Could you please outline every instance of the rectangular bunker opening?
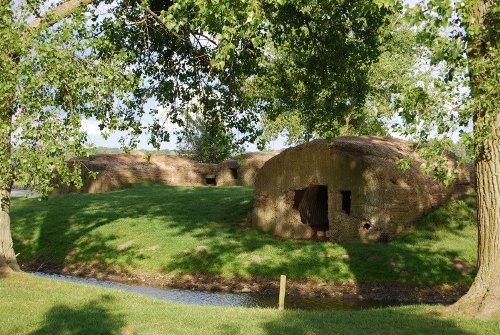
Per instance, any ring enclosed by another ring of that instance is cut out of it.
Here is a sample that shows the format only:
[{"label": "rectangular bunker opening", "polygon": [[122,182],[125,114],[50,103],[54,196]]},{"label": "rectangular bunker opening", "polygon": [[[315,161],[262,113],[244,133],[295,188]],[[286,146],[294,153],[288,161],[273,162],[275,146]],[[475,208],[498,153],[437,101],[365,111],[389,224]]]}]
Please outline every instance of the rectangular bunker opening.
[{"label": "rectangular bunker opening", "polygon": [[205,178],[205,184],[208,185],[216,185],[216,176],[214,175],[206,175]]},{"label": "rectangular bunker opening", "polygon": [[305,189],[295,190],[293,208],[299,211],[302,224],[309,224],[315,232],[325,232],[329,230],[328,209],[328,189],[327,185],[312,185]]},{"label": "rectangular bunker opening", "polygon": [[351,191],[349,190],[343,190],[345,191],[340,191],[342,200],[342,212],[343,212],[348,215],[350,215],[351,211]]},{"label": "rectangular bunker opening", "polygon": [[231,167],[230,170],[231,174],[233,179],[236,180],[238,179],[238,169],[233,167]]}]

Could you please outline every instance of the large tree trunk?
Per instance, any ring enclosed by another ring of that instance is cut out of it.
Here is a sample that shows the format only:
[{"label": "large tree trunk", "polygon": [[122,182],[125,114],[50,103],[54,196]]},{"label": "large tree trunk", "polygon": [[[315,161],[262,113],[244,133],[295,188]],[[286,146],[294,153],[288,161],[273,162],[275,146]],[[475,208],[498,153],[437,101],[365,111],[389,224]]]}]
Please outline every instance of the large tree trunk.
[{"label": "large tree trunk", "polygon": [[[494,315],[500,315],[500,114],[496,105],[498,101],[498,84],[495,79],[498,45],[495,27],[498,18],[493,17],[494,0],[479,1],[470,9],[469,22],[468,47],[467,54],[469,61],[469,66],[471,85],[471,93],[475,108],[474,129],[475,139],[485,139],[476,144],[476,160],[475,164],[477,185],[478,253],[478,272],[473,284],[467,294],[449,309],[454,313],[482,318],[488,318]],[[491,133],[490,137],[484,136]]]},{"label": "large tree trunk", "polygon": [[500,195],[500,114],[496,119],[493,138],[485,143],[482,154],[476,161],[477,188],[478,226],[479,245],[478,250],[478,272],[474,282],[467,294],[461,298],[458,302],[450,307],[451,311],[458,314],[487,318],[500,313]]},{"label": "large tree trunk", "polygon": [[0,214],[0,274],[3,273],[13,271],[19,271],[20,269],[16,260],[16,256],[14,252],[13,245],[10,228],[10,216],[9,212],[10,208],[10,197],[11,189],[2,189],[0,192],[0,199],[1,203]]},{"label": "large tree trunk", "polygon": [[16,257],[13,248],[13,243],[10,228],[10,202],[11,191],[14,179],[14,174],[13,167],[10,163],[12,149],[11,146],[11,135],[12,115],[6,110],[0,110],[0,121],[2,124],[0,127],[0,209],[0,273],[13,270],[18,271],[19,267],[16,261]]},{"label": "large tree trunk", "polygon": [[10,199],[14,176],[13,166],[10,163],[12,149],[11,146],[11,134],[12,116],[7,110],[0,110],[0,121],[2,124],[0,127],[0,209],[0,274],[9,271],[18,271],[19,267],[16,261],[16,257],[13,248],[13,243],[10,228]]}]

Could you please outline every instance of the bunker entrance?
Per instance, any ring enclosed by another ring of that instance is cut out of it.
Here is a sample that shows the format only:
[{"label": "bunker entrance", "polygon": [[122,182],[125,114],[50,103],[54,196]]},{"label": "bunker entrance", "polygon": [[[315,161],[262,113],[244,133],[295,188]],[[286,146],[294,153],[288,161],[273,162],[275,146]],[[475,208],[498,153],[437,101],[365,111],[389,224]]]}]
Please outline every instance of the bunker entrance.
[{"label": "bunker entrance", "polygon": [[216,176],[214,175],[206,175],[205,178],[205,184],[208,185],[216,185]]},{"label": "bunker entrance", "polygon": [[238,178],[238,169],[236,168],[230,168],[231,176],[232,174],[233,179],[237,180]]},{"label": "bunker entrance", "polygon": [[325,185],[313,185],[305,189],[299,190],[295,190],[293,208],[299,211],[302,223],[310,225],[313,230],[317,232],[320,231],[324,232],[329,230],[328,211],[328,187]]}]

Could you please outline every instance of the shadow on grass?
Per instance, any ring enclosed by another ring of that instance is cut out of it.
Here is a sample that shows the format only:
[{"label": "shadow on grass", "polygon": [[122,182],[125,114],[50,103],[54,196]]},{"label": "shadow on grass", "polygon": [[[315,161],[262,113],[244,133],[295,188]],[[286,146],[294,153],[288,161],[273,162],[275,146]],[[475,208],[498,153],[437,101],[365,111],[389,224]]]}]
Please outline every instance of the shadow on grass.
[{"label": "shadow on grass", "polygon": [[86,335],[89,334],[119,334],[125,323],[124,319],[122,315],[112,313],[108,304],[112,302],[113,298],[108,295],[102,295],[99,300],[91,301],[82,306],[75,307],[64,305],[57,305],[53,307],[46,313],[44,323],[41,328],[31,333],[31,335],[56,334]]},{"label": "shadow on grass", "polygon": [[289,312],[283,315],[280,319],[271,321],[261,325],[265,333],[270,334],[302,334],[306,335],[321,334],[345,334],[354,335],[358,334],[362,335],[369,334],[440,334],[461,335],[474,334],[462,329],[453,320],[447,320],[437,315],[427,312],[426,314],[418,313],[411,309],[385,309],[376,309],[354,312],[339,311],[334,313],[319,313],[315,314],[309,313],[307,315],[297,312]]},{"label": "shadow on grass", "polygon": [[414,224],[410,232],[400,237],[397,241],[404,243],[417,243],[423,240],[435,240],[440,238],[436,233],[440,231],[452,235],[463,236],[464,230],[469,226],[476,227],[476,195],[467,195],[458,200],[452,200],[445,205],[434,209]]},{"label": "shadow on grass", "polygon": [[[116,261],[120,256],[130,262],[142,256],[131,247],[121,251],[109,245],[109,242],[115,240],[116,236],[112,235],[104,236],[95,230],[115,219],[100,211],[94,212],[86,210],[93,204],[90,198],[81,200],[74,196],[69,196],[65,199],[50,200],[28,208],[37,212],[24,213],[18,218],[18,212],[14,211],[13,216],[15,224],[13,231],[15,250],[21,254],[18,258],[25,267],[36,270],[51,270],[60,271],[66,264],[66,260],[70,259],[74,262],[82,262],[91,261],[94,267],[103,266],[112,268],[116,271],[125,271],[123,265]],[[34,202],[36,200],[25,200]]]},{"label": "shadow on grass", "polygon": [[35,199],[16,199],[12,208],[13,228],[13,236],[16,250],[21,255],[17,258],[29,268],[34,269],[41,265],[43,269],[61,270],[66,264],[86,264],[91,267],[102,267],[124,273],[129,265],[147,256],[132,244],[124,248],[117,245],[120,232],[105,235],[100,232],[100,228],[120,220],[131,220],[130,228],[142,223],[140,229],[148,230],[149,219],[162,220],[174,230],[173,234],[180,236],[190,234],[196,238],[215,236],[222,232],[234,231],[245,217],[252,205],[250,188],[224,187],[217,188],[205,187],[166,187],[158,185],[143,185],[103,194],[70,194],[52,197],[47,201],[39,202]]},{"label": "shadow on grass", "polygon": [[[453,260],[462,255],[456,250],[443,248],[431,248],[431,244],[443,235],[432,233],[439,229],[448,234],[463,235],[463,224],[474,217],[474,196],[466,199],[471,208],[458,215],[450,210],[438,209],[416,225],[414,230],[402,238],[386,244],[347,243],[340,245],[332,243],[323,243],[278,239],[273,236],[250,230],[242,232],[225,230],[218,231],[219,238],[208,243],[205,250],[180,253],[164,266],[164,272],[180,271],[186,273],[201,273],[220,274],[223,268],[227,272],[235,274],[244,267],[247,274],[262,276],[278,276],[286,273],[290,278],[305,279],[323,279],[334,278],[338,280],[354,279],[360,282],[395,282],[426,285],[464,283],[469,285],[474,273],[464,274],[453,267]],[[450,217],[450,212],[454,213],[454,217]]]},{"label": "shadow on grass", "polygon": [[[198,273],[221,274],[222,270],[235,274],[243,268],[247,274],[261,276],[278,276],[285,273],[289,278],[304,279],[325,279],[334,278],[338,280],[356,279],[363,282],[398,281],[419,284],[437,284],[462,282],[470,280],[452,267],[451,261],[459,256],[457,252],[445,250],[430,251],[427,247],[392,244],[383,245],[344,244],[340,247],[329,243],[299,242],[295,241],[291,242],[256,235],[249,232],[231,243],[230,239],[235,237],[228,236],[226,244],[216,241],[207,244],[207,250],[199,252],[181,253],[164,266],[163,272],[180,271],[184,273]],[[264,251],[267,245],[273,245],[274,256],[279,256],[276,261]]]},{"label": "shadow on grass", "polygon": [[[103,235],[98,232],[100,227],[126,219],[132,222],[127,227],[134,229],[136,225],[139,232],[162,227],[148,225],[153,221],[166,225],[170,234],[182,238],[186,236],[203,242],[206,248],[186,250],[166,260],[162,267],[163,272],[214,274],[228,274],[245,277],[249,275],[275,277],[286,273],[290,279],[350,280],[360,282],[397,282],[405,284],[416,284],[471,283],[472,275],[464,275],[452,267],[452,260],[459,256],[457,251],[444,248],[430,248],[423,240],[441,238],[428,231],[434,229],[446,230],[451,234],[461,234],[462,217],[470,217],[472,212],[468,211],[451,220],[448,212],[435,214],[435,218],[424,224],[417,225],[415,232],[388,244],[369,245],[357,243],[338,244],[278,239],[270,235],[248,229],[241,229],[240,224],[252,208],[252,189],[241,187],[170,187],[152,185],[135,187],[103,194],[71,194],[52,198],[46,203],[35,204],[36,200],[27,199],[13,204],[13,228],[16,247],[22,261],[49,265],[60,269],[67,263],[73,264],[84,263],[96,266],[103,263],[105,272],[114,267],[116,271],[126,272],[127,266],[146,256],[133,245],[124,249],[117,248],[117,236],[112,234]],[[472,206],[473,197],[466,201]],[[440,222],[433,228],[431,222]]]},{"label": "shadow on grass", "polygon": [[[470,229],[475,229],[475,197],[469,196],[464,199],[462,203],[453,202],[444,207],[433,211],[416,225],[408,234],[387,244],[373,244],[351,243],[337,244],[306,241],[283,240],[251,230],[240,232],[233,230],[222,230],[218,232],[220,238],[209,241],[204,250],[180,253],[166,264],[162,270],[168,273],[172,272],[214,274],[229,273],[233,275],[245,277],[251,275],[278,278],[280,274],[286,274],[290,280],[299,279],[310,279],[338,281],[352,280],[358,284],[358,293],[365,296],[373,296],[373,286],[364,284],[384,285],[390,291],[393,284],[399,286],[402,293],[412,289],[413,296],[409,301],[452,301],[465,291],[474,278],[474,269],[465,273],[456,267],[454,261],[463,257],[463,253],[454,240],[446,240],[451,236],[468,237],[471,247],[475,249],[475,242],[470,239]],[[460,284],[456,292],[442,291],[451,296],[441,297],[439,289],[425,286],[440,285],[444,284]],[[391,299],[407,299],[395,293]],[[419,292],[428,292],[424,298]],[[419,285],[418,291],[414,289],[413,285]],[[469,228],[468,234],[464,228]]]}]

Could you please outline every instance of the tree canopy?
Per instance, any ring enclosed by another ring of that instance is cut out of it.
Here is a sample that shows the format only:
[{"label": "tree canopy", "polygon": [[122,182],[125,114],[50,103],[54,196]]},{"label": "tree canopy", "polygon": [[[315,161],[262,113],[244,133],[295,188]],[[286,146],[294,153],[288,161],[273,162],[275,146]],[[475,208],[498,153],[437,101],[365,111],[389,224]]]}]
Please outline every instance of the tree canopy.
[{"label": "tree canopy", "polygon": [[232,155],[242,151],[242,148],[235,145],[235,137],[236,135],[224,128],[223,122],[219,119],[208,119],[197,113],[196,109],[186,112],[184,119],[184,127],[177,131],[178,138],[177,149],[177,153],[199,162],[208,163],[219,163],[227,159]]},{"label": "tree canopy", "polygon": [[[14,181],[18,184],[44,194],[52,190],[55,176],[65,183],[79,180],[80,170],[78,166],[68,166],[67,161],[71,157],[88,155],[89,151],[86,135],[81,128],[82,118],[95,117],[109,130],[125,130],[134,135],[140,131],[140,117],[143,112],[141,95],[136,95],[139,79],[132,73],[124,70],[125,50],[112,48],[87,25],[88,17],[84,12],[73,13],[71,20],[61,20],[56,26],[43,21],[34,26],[30,16],[38,14],[28,9],[37,4],[28,2],[13,8],[10,2],[2,2],[1,10],[0,81],[1,121],[0,128],[0,168],[2,172],[0,183],[2,189],[9,189]],[[96,52],[104,45],[111,51],[106,59],[101,58]]]},{"label": "tree canopy", "polygon": [[214,3],[195,0],[183,1],[145,1],[141,2],[115,1],[107,10],[106,18],[96,21],[106,38],[118,48],[127,50],[131,56],[128,61],[136,74],[142,79],[142,95],[154,99],[169,112],[164,117],[183,128],[185,111],[196,101],[201,108],[200,114],[207,118],[222,120],[225,128],[240,135],[231,139],[236,145],[255,140],[260,132],[259,122],[264,111],[268,118],[275,119],[286,113],[295,113],[309,133],[318,132],[332,137],[339,134],[347,118],[350,128],[362,127],[366,120],[363,113],[356,113],[356,107],[363,104],[368,91],[367,76],[371,64],[376,61],[380,42],[379,31],[391,20],[386,16],[392,9],[367,1],[238,1]]}]

